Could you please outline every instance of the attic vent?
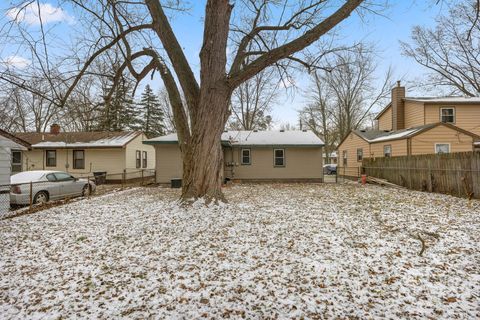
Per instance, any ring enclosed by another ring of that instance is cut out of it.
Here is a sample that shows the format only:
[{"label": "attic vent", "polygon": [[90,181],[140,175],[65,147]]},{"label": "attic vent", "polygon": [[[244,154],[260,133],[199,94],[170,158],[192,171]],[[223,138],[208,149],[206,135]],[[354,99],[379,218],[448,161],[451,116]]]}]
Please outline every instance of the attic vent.
[{"label": "attic vent", "polygon": [[390,132],[390,130],[382,130],[385,132]]},{"label": "attic vent", "polygon": [[283,129],[281,129],[280,132],[285,132],[285,130]]}]

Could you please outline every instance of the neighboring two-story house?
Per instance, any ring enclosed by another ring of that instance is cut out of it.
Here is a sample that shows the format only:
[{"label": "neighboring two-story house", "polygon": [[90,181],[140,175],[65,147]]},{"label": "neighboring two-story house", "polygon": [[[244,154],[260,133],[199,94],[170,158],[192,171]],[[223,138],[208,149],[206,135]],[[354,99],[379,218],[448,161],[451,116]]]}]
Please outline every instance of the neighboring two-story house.
[{"label": "neighboring two-story house", "polygon": [[460,97],[420,98],[406,97],[404,88],[398,82],[396,87],[392,89],[392,100],[377,116],[377,130],[352,130],[341,142],[338,147],[339,166],[349,168],[356,168],[361,166],[363,158],[413,155],[471,151],[480,149],[480,97]]}]

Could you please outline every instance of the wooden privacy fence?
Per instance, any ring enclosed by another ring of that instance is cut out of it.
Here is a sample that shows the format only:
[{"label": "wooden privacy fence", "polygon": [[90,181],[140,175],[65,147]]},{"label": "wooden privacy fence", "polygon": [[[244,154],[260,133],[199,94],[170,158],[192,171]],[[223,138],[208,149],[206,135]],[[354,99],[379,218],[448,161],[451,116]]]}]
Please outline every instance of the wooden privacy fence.
[{"label": "wooden privacy fence", "polygon": [[462,153],[436,154],[382,158],[364,158],[363,163],[362,172],[369,176],[385,179],[391,182],[405,187],[410,189],[456,195],[456,196],[472,198],[480,198],[480,152],[464,152]]}]

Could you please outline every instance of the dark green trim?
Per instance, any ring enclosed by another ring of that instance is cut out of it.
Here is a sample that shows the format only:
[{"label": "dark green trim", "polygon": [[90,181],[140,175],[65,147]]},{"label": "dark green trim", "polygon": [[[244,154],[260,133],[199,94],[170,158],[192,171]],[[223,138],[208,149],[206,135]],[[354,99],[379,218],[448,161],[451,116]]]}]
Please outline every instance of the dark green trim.
[{"label": "dark green trim", "polygon": [[232,145],[232,147],[237,148],[280,148],[278,149],[285,148],[289,148],[300,147],[304,148],[306,147],[317,148],[321,148],[325,146],[323,145],[311,145],[291,144],[283,144],[277,145],[273,144],[267,145],[240,145],[234,144],[236,145]]},{"label": "dark green trim", "polygon": [[151,145],[160,144],[167,144],[171,145],[174,144],[178,144],[178,141],[143,141],[143,144]]}]

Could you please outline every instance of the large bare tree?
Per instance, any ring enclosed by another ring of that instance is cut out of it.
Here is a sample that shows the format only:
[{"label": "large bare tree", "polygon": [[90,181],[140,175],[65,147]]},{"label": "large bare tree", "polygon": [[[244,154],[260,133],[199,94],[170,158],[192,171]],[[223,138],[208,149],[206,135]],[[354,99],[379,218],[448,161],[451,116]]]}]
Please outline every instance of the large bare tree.
[{"label": "large bare tree", "polygon": [[[168,11],[177,10],[179,1],[142,0],[136,1],[124,1],[102,0],[97,1],[75,0],[66,0],[80,16],[77,20],[86,19],[82,25],[87,26],[89,38],[82,45],[85,63],[75,76],[64,78],[69,87],[65,94],[59,95],[59,104],[66,103],[74,89],[85,75],[89,73],[95,60],[113,49],[122,52],[123,60],[114,78],[115,85],[123,74],[128,72],[139,82],[158,70],[168,94],[174,117],[183,163],[183,180],[182,199],[203,197],[214,199],[224,199],[221,189],[223,177],[223,154],[221,144],[221,136],[229,115],[229,108],[232,92],[242,84],[270,66],[281,68],[288,61],[302,62],[301,52],[329,32],[355,11],[363,6],[368,10],[376,9],[364,0],[300,0],[296,1],[248,0],[207,0],[203,20],[203,43],[199,53],[199,72],[198,79],[172,27]],[[227,49],[234,52],[232,61],[227,60]],[[40,43],[45,43],[46,32],[40,32]],[[22,8],[26,1],[19,1],[16,8]],[[16,78],[9,78],[9,82],[23,83]],[[37,52],[48,52],[42,47]]]},{"label": "large bare tree", "polygon": [[357,129],[366,123],[373,108],[380,106],[385,103],[389,95],[392,82],[392,69],[388,69],[383,77],[379,78],[375,75],[378,70],[375,60],[375,50],[372,44],[359,44],[350,48],[334,52],[333,56],[324,66],[324,70],[318,70],[312,74],[310,87],[307,94],[309,102],[299,113],[301,123],[310,129],[325,141],[325,151],[328,157],[329,153],[336,149],[336,144],[353,129]]},{"label": "large bare tree", "polygon": [[447,87],[454,93],[459,93],[469,96],[480,96],[480,24],[478,20],[479,0],[468,0],[459,2],[452,6],[447,15],[441,16],[436,19],[436,28],[430,28],[417,26],[412,29],[412,43],[401,42],[403,54],[411,58],[430,71],[426,84],[431,87]]}]

